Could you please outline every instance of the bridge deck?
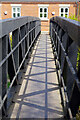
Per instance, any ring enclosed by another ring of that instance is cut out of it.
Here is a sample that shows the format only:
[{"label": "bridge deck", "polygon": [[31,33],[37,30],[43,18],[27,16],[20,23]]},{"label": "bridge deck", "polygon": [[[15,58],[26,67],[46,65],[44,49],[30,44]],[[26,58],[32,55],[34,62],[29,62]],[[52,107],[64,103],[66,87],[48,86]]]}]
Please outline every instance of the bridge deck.
[{"label": "bridge deck", "polygon": [[37,42],[32,54],[25,74],[24,77],[20,90],[18,94],[14,99],[15,103],[14,104],[13,110],[11,113],[9,110],[9,117],[12,118],[58,118],[62,120],[63,116],[63,112],[62,109],[60,96],[58,82],[56,72],[56,70],[54,58],[52,51],[50,39],[49,35],[43,34],[41,34]]}]

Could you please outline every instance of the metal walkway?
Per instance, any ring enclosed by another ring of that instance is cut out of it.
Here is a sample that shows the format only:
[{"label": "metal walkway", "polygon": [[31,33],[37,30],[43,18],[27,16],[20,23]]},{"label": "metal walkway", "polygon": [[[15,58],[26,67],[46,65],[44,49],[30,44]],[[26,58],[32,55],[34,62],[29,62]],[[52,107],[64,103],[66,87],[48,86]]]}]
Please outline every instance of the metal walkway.
[{"label": "metal walkway", "polygon": [[56,72],[56,70],[54,58],[52,51],[50,38],[49,35],[45,34],[41,34],[37,41],[36,46],[35,46],[30,60],[25,74],[24,77],[19,93],[15,95],[14,100],[14,108],[13,106],[9,109],[13,109],[12,111],[10,110],[9,111],[8,117],[11,118],[47,118],[53,118],[54,120],[57,118],[58,118],[62,120],[63,116],[63,111],[62,109],[60,95],[58,83]]}]

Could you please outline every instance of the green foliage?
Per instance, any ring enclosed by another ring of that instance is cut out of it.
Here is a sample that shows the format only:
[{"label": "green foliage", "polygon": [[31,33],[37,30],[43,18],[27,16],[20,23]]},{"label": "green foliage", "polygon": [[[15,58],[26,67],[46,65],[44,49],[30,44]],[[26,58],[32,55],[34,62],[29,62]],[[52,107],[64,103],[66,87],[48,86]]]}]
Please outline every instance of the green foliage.
[{"label": "green foliage", "polygon": [[75,17],[75,15],[72,15],[67,18],[78,21],[78,19],[79,18]]},{"label": "green foliage", "polygon": [[68,18],[68,15],[65,15],[66,18]]},{"label": "green foliage", "polygon": [[80,120],[80,107],[79,105],[78,113],[76,115],[76,120]]},{"label": "green foliage", "polygon": [[79,7],[79,17],[80,15],[80,5]]},{"label": "green foliage", "polygon": [[80,59],[80,48],[78,48],[77,57],[77,61],[76,68],[78,72],[78,68]]},{"label": "green foliage", "polygon": [[9,88],[10,84],[10,82],[7,83],[7,88]]},{"label": "green foliage", "polygon": [[8,89],[10,85],[10,79],[9,74],[7,74],[7,80],[8,78],[7,87]]},{"label": "green foliage", "polygon": [[72,20],[76,20],[76,21],[80,22],[80,19],[79,21],[78,17],[74,17],[76,16],[71,14],[69,17],[66,15],[65,14],[65,18],[68,18]]}]

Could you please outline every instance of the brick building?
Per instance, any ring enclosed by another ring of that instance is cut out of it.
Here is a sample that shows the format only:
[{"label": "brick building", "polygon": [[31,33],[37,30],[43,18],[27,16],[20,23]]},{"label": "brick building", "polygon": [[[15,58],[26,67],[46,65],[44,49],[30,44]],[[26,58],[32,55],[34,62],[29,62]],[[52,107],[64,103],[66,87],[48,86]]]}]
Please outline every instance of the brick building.
[{"label": "brick building", "polygon": [[78,10],[77,8],[78,12],[77,10],[78,16],[79,22],[80,20],[80,2],[77,2],[77,6]]},{"label": "brick building", "polygon": [[[58,16],[67,17],[71,15],[75,15],[79,14],[76,12],[78,11],[77,8],[78,8],[77,5],[79,0],[2,0],[2,2],[0,4],[0,17],[1,19],[12,18],[22,16],[32,16],[39,17],[41,20],[42,27],[41,28],[42,31],[49,31],[49,27],[46,27],[49,26],[49,22],[50,18],[54,16]],[[47,26],[45,27],[44,27],[45,25]]]}]

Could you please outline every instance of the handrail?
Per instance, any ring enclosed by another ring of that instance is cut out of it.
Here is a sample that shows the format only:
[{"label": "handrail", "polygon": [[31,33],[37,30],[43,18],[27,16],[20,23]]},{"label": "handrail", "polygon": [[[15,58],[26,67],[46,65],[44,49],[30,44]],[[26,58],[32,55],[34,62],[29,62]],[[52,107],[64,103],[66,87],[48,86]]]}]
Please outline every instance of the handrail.
[{"label": "handrail", "polygon": [[[0,102],[0,111],[4,111],[3,112],[1,117],[1,113],[0,116],[1,119],[3,115],[4,113],[6,116],[7,106],[7,99],[8,95],[10,92],[12,88],[16,83],[17,86],[18,80],[18,76],[21,69],[25,67],[25,59],[29,57],[29,52],[30,54],[31,50],[41,31],[41,22],[39,18],[35,17],[32,17],[28,16],[26,17],[22,17],[11,19],[1,20],[0,23],[1,28],[0,35],[0,97],[1,95]],[[10,85],[8,89],[7,87],[7,80],[10,79]],[[10,33],[12,37],[10,41]],[[9,79],[8,77],[9,75]]]},{"label": "handrail", "polygon": [[[80,80],[79,76],[80,72],[80,61],[78,57],[80,45],[80,34],[79,36],[80,30],[80,23],[76,21],[61,17],[53,17],[55,18],[51,18],[50,23],[50,35],[52,43],[53,50],[55,58],[56,68],[57,66],[57,71],[60,87],[61,96],[63,107],[65,115],[66,116],[70,119],[71,119],[76,116],[80,103]],[[78,62],[78,67],[77,65]]]},{"label": "handrail", "polygon": [[[80,34],[79,36],[80,32],[80,22],[66,18],[62,17],[54,17],[53,19],[52,17],[50,21],[52,21],[59,25],[71,38],[72,40],[76,41],[77,45],[80,46]],[[75,33],[76,30],[76,35]]]}]

